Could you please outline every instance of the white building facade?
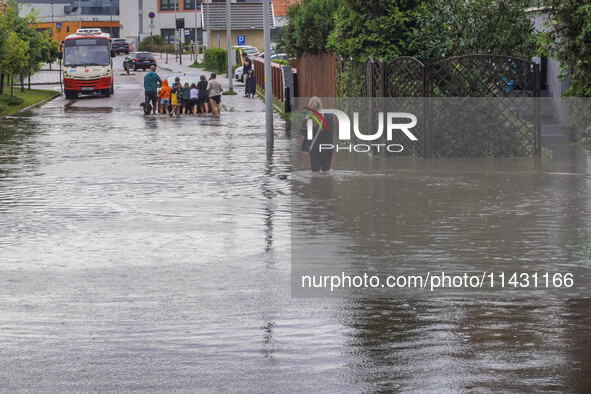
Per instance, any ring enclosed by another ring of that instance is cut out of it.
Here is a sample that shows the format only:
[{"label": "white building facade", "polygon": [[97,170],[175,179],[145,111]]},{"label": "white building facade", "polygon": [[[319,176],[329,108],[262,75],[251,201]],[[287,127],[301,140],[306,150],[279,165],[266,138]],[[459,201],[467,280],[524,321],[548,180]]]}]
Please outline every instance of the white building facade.
[{"label": "white building facade", "polygon": [[163,36],[168,44],[175,43],[176,18],[184,18],[184,30],[178,30],[181,35],[180,40],[187,42],[194,41],[196,36],[198,42],[203,42],[203,33],[201,29],[201,0],[128,0],[120,2],[120,36],[133,43],[136,49],[140,41],[152,34]]}]

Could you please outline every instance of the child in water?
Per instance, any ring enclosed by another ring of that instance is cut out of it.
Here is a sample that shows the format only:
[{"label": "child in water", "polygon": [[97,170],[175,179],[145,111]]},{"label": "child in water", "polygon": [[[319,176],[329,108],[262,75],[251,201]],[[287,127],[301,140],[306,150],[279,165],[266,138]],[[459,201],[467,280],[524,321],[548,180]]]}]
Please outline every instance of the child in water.
[{"label": "child in water", "polygon": [[182,111],[183,115],[190,113],[191,113],[190,100],[190,90],[191,90],[188,82],[185,82],[185,83],[182,89]]},{"label": "child in water", "polygon": [[252,69],[248,71],[248,75],[246,79],[245,88],[245,96],[250,98],[254,98],[256,95],[256,82],[253,70]]},{"label": "child in water", "polygon": [[182,100],[182,87],[180,82],[176,82],[170,94],[170,103],[172,107],[172,111],[170,112],[169,116],[173,116],[173,113],[179,116],[180,112],[180,108]]}]

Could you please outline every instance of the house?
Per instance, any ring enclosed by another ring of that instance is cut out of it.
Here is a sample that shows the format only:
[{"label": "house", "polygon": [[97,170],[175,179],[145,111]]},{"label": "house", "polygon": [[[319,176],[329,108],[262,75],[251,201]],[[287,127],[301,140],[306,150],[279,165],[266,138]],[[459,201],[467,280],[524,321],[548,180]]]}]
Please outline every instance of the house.
[{"label": "house", "polygon": [[[196,41],[200,42],[204,39],[201,27],[201,0],[127,0],[121,3],[121,36],[130,42],[134,42],[136,49],[139,42],[150,35],[162,35],[167,43],[172,45],[175,41],[175,34],[179,34],[179,40],[187,42]],[[175,18],[184,20],[184,29],[177,30]]]},{"label": "house", "polygon": [[[254,46],[262,51],[264,46],[263,23],[263,2],[231,2],[231,45],[239,45],[238,37],[243,36],[245,41],[240,41],[241,44]],[[211,31],[211,36],[209,40],[209,48],[227,48],[226,33],[227,23],[226,2],[214,2],[203,5],[202,20],[203,29],[207,31],[208,25]],[[276,28],[273,7],[271,2],[268,16],[271,30]]]}]

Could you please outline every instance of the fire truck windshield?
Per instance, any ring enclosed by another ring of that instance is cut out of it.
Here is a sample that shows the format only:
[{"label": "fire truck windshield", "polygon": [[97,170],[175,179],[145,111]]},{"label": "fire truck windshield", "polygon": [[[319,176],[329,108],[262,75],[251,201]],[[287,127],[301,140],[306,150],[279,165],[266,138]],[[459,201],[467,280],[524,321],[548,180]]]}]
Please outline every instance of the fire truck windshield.
[{"label": "fire truck windshield", "polygon": [[110,64],[110,58],[109,43],[107,39],[89,38],[77,38],[64,41],[64,66],[70,67],[79,66],[100,65],[105,66]]}]

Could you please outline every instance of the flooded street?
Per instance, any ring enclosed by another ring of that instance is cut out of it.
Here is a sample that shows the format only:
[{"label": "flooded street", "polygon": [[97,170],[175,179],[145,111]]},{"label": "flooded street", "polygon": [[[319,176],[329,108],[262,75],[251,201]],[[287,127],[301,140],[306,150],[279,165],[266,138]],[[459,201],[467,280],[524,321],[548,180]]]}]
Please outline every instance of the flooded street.
[{"label": "flooded street", "polygon": [[[276,116],[276,150],[269,156],[265,148],[263,107],[258,98],[247,112],[232,109],[242,96],[223,98],[227,109],[220,118],[143,116],[134,98],[134,81],[111,99],[85,98],[72,105],[61,98],[38,109],[2,121],[0,141],[0,392],[96,392],[328,392],[343,391],[488,392],[591,391],[591,305],[586,290],[515,299],[505,295],[470,296],[469,292],[443,296],[383,298],[291,298],[292,212],[305,212],[326,230],[344,255],[375,261],[396,247],[402,266],[477,258],[480,270],[488,260],[514,258],[530,271],[543,256],[563,272],[569,267],[586,274],[591,260],[590,208],[591,188],[591,157],[578,147],[556,147],[552,159],[488,160],[379,161],[356,172],[343,154],[335,158],[337,173],[317,188],[304,168],[292,167],[291,144],[282,121]],[[391,196],[375,202],[368,218],[358,217],[350,207],[365,196]],[[301,197],[312,190],[321,202],[316,211],[307,212],[308,205],[292,206],[292,190]],[[392,208],[405,231],[374,215]],[[493,195],[491,189],[504,184],[503,196]],[[464,206],[463,215],[451,215]],[[488,223],[476,218],[488,214]]]}]

